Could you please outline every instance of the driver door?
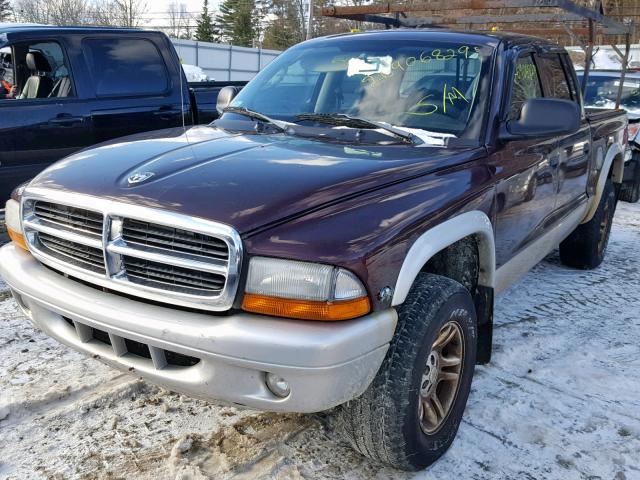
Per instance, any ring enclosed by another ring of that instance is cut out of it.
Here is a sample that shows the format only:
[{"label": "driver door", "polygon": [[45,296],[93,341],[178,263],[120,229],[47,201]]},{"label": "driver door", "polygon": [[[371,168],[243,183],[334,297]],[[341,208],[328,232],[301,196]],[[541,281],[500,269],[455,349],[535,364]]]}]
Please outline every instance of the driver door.
[{"label": "driver door", "polygon": [[[495,234],[497,267],[502,266],[525,248],[532,242],[540,237],[554,210],[556,194],[554,181],[558,162],[553,155],[557,139],[553,138],[532,138],[503,141],[489,157],[489,161],[498,178],[495,208],[496,214]],[[502,121],[519,118],[521,107],[526,100],[543,97],[541,77],[535,57],[530,51],[522,54],[516,60],[507,89],[510,99],[502,116]]]}]

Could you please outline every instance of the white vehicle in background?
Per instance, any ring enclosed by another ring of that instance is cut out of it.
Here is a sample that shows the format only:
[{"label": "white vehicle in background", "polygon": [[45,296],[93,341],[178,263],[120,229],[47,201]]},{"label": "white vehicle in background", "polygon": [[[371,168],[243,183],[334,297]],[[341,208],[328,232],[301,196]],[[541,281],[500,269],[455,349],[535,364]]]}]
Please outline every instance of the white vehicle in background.
[{"label": "white vehicle in background", "polygon": [[[640,198],[640,71],[626,71],[620,105],[627,113],[629,121],[628,130],[628,147],[623,183],[620,190],[619,199],[627,202],[636,203]],[[614,108],[620,84],[620,70],[591,70],[589,75],[584,98],[585,107],[596,109],[610,109]],[[582,83],[583,71],[578,71],[577,75]]]}]

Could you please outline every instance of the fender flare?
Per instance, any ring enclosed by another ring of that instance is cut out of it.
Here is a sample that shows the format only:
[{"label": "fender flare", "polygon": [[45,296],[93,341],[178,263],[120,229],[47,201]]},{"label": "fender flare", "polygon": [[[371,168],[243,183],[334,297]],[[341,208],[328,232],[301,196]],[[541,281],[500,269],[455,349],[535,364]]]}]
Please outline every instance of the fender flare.
[{"label": "fender flare", "polygon": [[412,245],[404,259],[396,284],[392,302],[392,306],[397,306],[404,302],[417,276],[425,264],[438,252],[464,238],[475,234],[478,239],[480,271],[479,276],[479,284],[493,289],[495,278],[495,245],[493,227],[489,218],[483,211],[473,210],[456,216],[430,229],[419,236]]},{"label": "fender flare", "polygon": [[599,149],[596,155],[596,167],[602,162],[596,185],[595,193],[590,202],[589,207],[585,216],[581,223],[585,223],[591,220],[595,214],[601,199],[609,172],[613,165],[612,176],[614,183],[622,183],[624,174],[624,151],[622,147],[619,143],[615,143],[609,147],[603,162],[599,157],[603,149]]}]

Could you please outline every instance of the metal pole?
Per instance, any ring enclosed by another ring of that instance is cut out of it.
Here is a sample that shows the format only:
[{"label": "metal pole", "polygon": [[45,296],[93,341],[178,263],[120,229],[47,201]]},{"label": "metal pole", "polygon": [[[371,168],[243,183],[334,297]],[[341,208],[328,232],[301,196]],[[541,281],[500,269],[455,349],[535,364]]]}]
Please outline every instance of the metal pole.
[{"label": "metal pole", "polygon": [[626,71],[628,66],[628,62],[630,50],[630,33],[625,34],[625,52],[622,58],[621,73],[619,84],[617,97],[615,107],[617,110],[620,106],[623,90]]},{"label": "metal pole", "polygon": [[313,10],[314,6],[314,0],[308,0],[308,10],[309,8],[308,17],[307,33],[306,38],[308,40],[312,38],[313,38],[313,26],[314,14]]},{"label": "metal pole", "polygon": [[586,91],[593,55],[593,49],[595,41],[595,31],[594,24],[593,20],[589,19],[588,23],[589,29],[589,36],[586,54],[585,55],[585,64],[583,77],[582,84],[582,93],[583,99],[586,95]]}]

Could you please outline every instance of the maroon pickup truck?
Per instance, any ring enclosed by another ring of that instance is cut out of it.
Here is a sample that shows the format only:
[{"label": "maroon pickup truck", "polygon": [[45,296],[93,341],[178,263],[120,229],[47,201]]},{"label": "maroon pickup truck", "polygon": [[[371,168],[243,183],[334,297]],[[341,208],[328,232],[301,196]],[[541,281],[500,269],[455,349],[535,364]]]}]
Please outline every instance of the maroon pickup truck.
[{"label": "maroon pickup truck", "polygon": [[0,271],[27,317],[50,336],[115,367],[184,394],[265,410],[306,413],[333,409],[345,437],[363,454],[401,469],[419,469],[438,459],[453,442],[468,398],[475,364],[491,360],[493,298],[559,245],[562,263],[574,268],[596,268],[604,257],[623,173],[627,119],[623,111],[584,112],[575,73],[564,49],[538,39],[506,34],[480,34],[416,29],[359,33],[311,40],[290,49],[266,68],[237,95],[227,89],[218,96],[223,115],[211,125],[142,134],[113,141],[65,158],[16,191],[7,205],[7,224],[13,242],[0,250]]}]

